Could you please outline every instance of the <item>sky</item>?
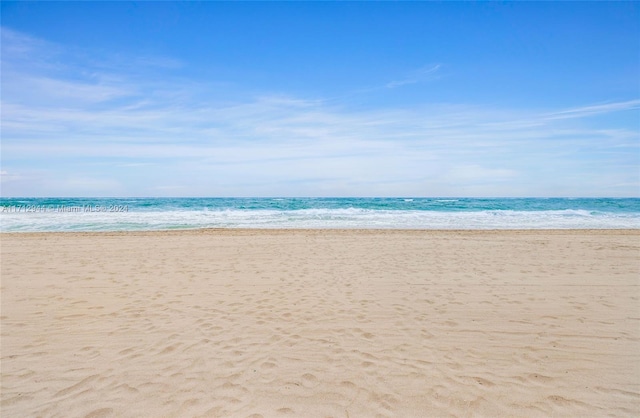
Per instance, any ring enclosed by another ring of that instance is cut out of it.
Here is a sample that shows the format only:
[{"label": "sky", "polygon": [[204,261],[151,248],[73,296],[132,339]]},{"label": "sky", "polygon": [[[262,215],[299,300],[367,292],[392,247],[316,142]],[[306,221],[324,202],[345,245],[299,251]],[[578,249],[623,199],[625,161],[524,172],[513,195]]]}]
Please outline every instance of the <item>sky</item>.
[{"label": "sky", "polygon": [[4,197],[323,196],[464,196],[491,197],[551,196],[640,197],[640,2],[21,2],[1,1],[1,94],[0,195]]}]

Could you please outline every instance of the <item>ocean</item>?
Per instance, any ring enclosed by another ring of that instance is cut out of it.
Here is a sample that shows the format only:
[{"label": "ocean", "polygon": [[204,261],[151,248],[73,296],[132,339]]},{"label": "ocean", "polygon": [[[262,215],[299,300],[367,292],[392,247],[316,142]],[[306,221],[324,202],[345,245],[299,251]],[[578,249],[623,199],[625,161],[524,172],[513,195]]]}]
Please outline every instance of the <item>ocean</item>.
[{"label": "ocean", "polygon": [[640,198],[441,198],[407,197],[403,198],[0,198],[0,232],[73,231],[124,231],[217,228],[290,228],[417,229],[640,229]]}]

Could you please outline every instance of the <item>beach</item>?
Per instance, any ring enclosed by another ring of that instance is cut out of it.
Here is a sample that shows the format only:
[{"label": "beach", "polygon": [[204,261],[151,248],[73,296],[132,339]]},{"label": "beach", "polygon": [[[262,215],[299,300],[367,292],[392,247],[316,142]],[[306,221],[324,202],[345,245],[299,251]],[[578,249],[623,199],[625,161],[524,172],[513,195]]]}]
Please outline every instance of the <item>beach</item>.
[{"label": "beach", "polygon": [[181,231],[54,233],[0,233],[1,265],[1,417],[98,417],[298,417],[634,416],[640,415],[640,230],[461,230],[206,229]]}]

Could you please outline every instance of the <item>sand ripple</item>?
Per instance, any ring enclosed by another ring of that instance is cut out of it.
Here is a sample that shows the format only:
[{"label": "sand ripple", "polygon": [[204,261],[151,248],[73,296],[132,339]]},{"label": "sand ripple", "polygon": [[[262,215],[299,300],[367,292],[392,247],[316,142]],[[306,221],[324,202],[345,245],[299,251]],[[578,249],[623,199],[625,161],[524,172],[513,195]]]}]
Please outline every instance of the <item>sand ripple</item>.
[{"label": "sand ripple", "polygon": [[469,231],[196,231],[110,234],[2,234],[1,417],[47,416],[52,417],[228,417],[569,416],[640,416],[640,324],[639,281],[640,232],[634,231]]}]

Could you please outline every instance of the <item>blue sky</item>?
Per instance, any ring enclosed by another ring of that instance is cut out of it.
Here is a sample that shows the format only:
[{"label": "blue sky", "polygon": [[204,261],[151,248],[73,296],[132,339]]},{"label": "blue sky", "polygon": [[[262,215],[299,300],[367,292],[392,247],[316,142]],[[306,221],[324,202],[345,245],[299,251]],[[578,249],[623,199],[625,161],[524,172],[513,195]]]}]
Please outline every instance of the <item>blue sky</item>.
[{"label": "blue sky", "polygon": [[1,6],[2,109],[1,196],[640,196],[640,4],[632,2],[517,2],[513,3],[423,2],[2,2]]}]

